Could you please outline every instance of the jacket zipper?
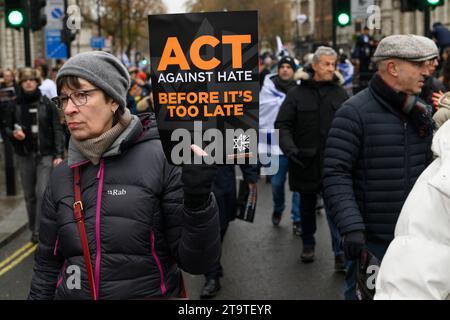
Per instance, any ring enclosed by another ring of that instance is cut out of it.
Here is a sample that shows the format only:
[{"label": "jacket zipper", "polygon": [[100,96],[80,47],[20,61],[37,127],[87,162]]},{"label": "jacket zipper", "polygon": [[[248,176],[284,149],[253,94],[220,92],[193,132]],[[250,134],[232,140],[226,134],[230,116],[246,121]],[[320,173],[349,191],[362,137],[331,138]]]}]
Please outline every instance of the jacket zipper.
[{"label": "jacket zipper", "polygon": [[55,242],[53,254],[55,257],[57,254],[57,253],[59,242],[59,235],[58,233],[57,238]]},{"label": "jacket zipper", "polygon": [[102,197],[104,178],[104,159],[100,159],[100,167],[97,175],[97,179],[99,179],[98,186],[97,198],[96,211],[96,224],[95,222],[96,229],[96,256],[94,276],[94,280],[96,288],[97,298],[98,300],[99,294],[100,271],[101,251],[100,226],[100,213],[101,209]]},{"label": "jacket zipper", "polygon": [[41,99],[40,99],[36,107],[36,117],[37,135],[37,155],[40,156],[41,156],[40,147],[41,143],[40,142],[40,138],[39,121],[39,109],[41,105]]},{"label": "jacket zipper", "polygon": [[405,194],[406,196],[407,192],[410,182],[409,184],[410,177],[409,172],[409,162],[408,143],[408,137],[407,126],[407,122],[404,122],[404,126],[405,142],[405,175],[406,173],[405,182]]},{"label": "jacket zipper", "polygon": [[62,282],[64,278],[64,274],[66,270],[67,265],[67,261],[66,259],[60,271],[60,274],[59,274],[56,286],[56,289],[58,289]]},{"label": "jacket zipper", "polygon": [[165,296],[166,294],[166,289],[164,281],[164,274],[162,266],[158,257],[156,253],[155,246],[155,242],[154,231],[152,230],[150,235],[151,249],[152,255],[155,260],[159,270],[160,274],[160,287],[162,296]]}]

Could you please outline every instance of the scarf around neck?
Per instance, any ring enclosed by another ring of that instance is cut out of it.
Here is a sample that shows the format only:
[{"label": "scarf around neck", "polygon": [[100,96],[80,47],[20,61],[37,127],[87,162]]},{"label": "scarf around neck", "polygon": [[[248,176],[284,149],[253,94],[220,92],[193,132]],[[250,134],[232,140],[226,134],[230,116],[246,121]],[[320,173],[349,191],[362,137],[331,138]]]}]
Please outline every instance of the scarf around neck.
[{"label": "scarf around neck", "polygon": [[410,95],[402,92],[398,92],[393,89],[376,73],[370,82],[370,86],[374,92],[390,105],[393,109],[398,111],[399,116],[405,121],[407,118],[411,122],[421,137],[431,134],[434,127],[434,124],[432,118],[432,107],[428,105],[416,95]]},{"label": "scarf around neck", "polygon": [[282,80],[278,75],[273,78],[273,80],[274,84],[277,89],[285,94],[292,88],[296,86],[296,82],[293,80],[288,80],[286,81]]},{"label": "scarf around neck", "polygon": [[17,103],[20,105],[27,105],[39,102],[41,95],[41,93],[39,89],[36,89],[35,91],[28,93],[24,91],[23,92],[22,88],[17,98]]},{"label": "scarf around neck", "polygon": [[131,115],[128,109],[125,107],[125,112],[117,123],[110,129],[106,131],[98,137],[79,141],[73,138],[71,138],[74,144],[79,151],[96,166],[98,164],[102,156],[107,150],[114,142],[121,133],[127,128],[131,121]]}]

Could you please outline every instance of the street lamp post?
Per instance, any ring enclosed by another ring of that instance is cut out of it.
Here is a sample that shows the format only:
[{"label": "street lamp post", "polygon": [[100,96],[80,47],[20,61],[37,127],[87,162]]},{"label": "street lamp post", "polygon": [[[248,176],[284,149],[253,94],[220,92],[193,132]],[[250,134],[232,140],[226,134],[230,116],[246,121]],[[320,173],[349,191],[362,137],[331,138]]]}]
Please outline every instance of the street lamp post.
[{"label": "street lamp post", "polygon": [[335,11],[336,13],[336,0],[332,0],[332,45],[334,49],[336,49],[337,43],[337,37],[336,16]]},{"label": "street lamp post", "polygon": [[426,37],[430,37],[431,36],[430,31],[430,8],[429,6],[425,6],[424,11],[424,34]]},{"label": "street lamp post", "polygon": [[100,11],[100,0],[97,0],[97,25],[98,33],[98,37],[101,37],[101,28]]},{"label": "street lamp post", "polygon": [[29,8],[30,8],[28,0],[21,0],[24,8],[24,13],[26,17],[25,21],[26,21],[23,27],[24,40],[25,66],[27,67],[31,67],[31,58],[30,37],[30,28],[29,23],[31,14]]},{"label": "street lamp post", "polygon": [[296,3],[297,14],[296,17],[296,46],[295,46],[297,51],[296,54],[298,55],[300,51],[300,23],[299,19],[300,11],[300,0],[297,0]]}]

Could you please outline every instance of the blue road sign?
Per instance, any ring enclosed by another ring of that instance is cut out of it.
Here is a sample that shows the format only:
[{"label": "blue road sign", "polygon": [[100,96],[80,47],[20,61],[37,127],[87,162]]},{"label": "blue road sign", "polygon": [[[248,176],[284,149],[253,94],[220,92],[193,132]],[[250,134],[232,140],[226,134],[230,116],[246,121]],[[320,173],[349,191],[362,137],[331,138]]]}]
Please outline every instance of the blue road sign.
[{"label": "blue road sign", "polygon": [[54,8],[51,12],[51,16],[55,19],[62,19],[64,15],[64,13],[62,9],[60,8]]},{"label": "blue road sign", "polygon": [[61,30],[46,30],[45,32],[46,54],[47,59],[55,58],[56,59],[67,59],[67,47],[65,43],[61,42]]},{"label": "blue road sign", "polygon": [[103,48],[105,44],[105,40],[104,37],[92,37],[90,41],[91,47],[94,49],[101,49]]}]

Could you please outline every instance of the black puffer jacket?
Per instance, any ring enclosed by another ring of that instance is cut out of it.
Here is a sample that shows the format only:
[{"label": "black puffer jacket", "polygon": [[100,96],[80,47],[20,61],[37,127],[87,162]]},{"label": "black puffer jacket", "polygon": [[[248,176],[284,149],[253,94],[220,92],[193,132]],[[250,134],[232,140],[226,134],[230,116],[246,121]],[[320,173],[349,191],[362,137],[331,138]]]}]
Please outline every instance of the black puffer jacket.
[{"label": "black puffer jacket", "polygon": [[368,239],[377,242],[388,243],[393,239],[395,227],[402,207],[408,195],[419,176],[431,161],[431,133],[421,138],[408,118],[402,117],[398,110],[374,91],[372,83],[369,87],[351,98],[337,111],[329,133],[325,155],[323,175],[323,189],[324,197],[331,214],[341,233],[344,234],[355,231],[365,231]]},{"label": "black puffer jacket", "polygon": [[289,160],[289,183],[291,191],[308,192],[316,192],[320,191],[321,185],[323,154],[325,147],[325,143],[332,120],[336,111],[348,97],[347,92],[334,81],[324,82],[318,82],[311,80],[307,80],[290,90],[280,108],[275,124],[275,128],[279,129],[280,141],[280,147],[285,154],[289,157],[293,154],[298,154],[297,158],[303,163],[302,167]]},{"label": "black puffer jacket", "polygon": [[[180,268],[190,273],[204,274],[220,256],[220,243],[218,211],[214,196],[210,197],[208,206],[202,211],[190,212],[183,207],[182,169],[168,164],[163,152],[156,128],[156,122],[147,114],[143,114],[140,121],[135,115],[131,123],[104,155],[99,165],[94,165],[82,157],[72,145],[69,151],[70,166],[81,166],[81,193],[84,209],[86,229],[99,299],[140,299],[152,297],[178,297],[180,293]],[[79,233],[73,215],[73,172],[65,161],[54,170],[45,196],[42,214],[39,248],[35,258],[34,274],[29,299],[91,299]],[[78,266],[81,270],[81,290],[67,288],[73,280],[68,278],[74,274],[65,272],[69,266]]]}]

